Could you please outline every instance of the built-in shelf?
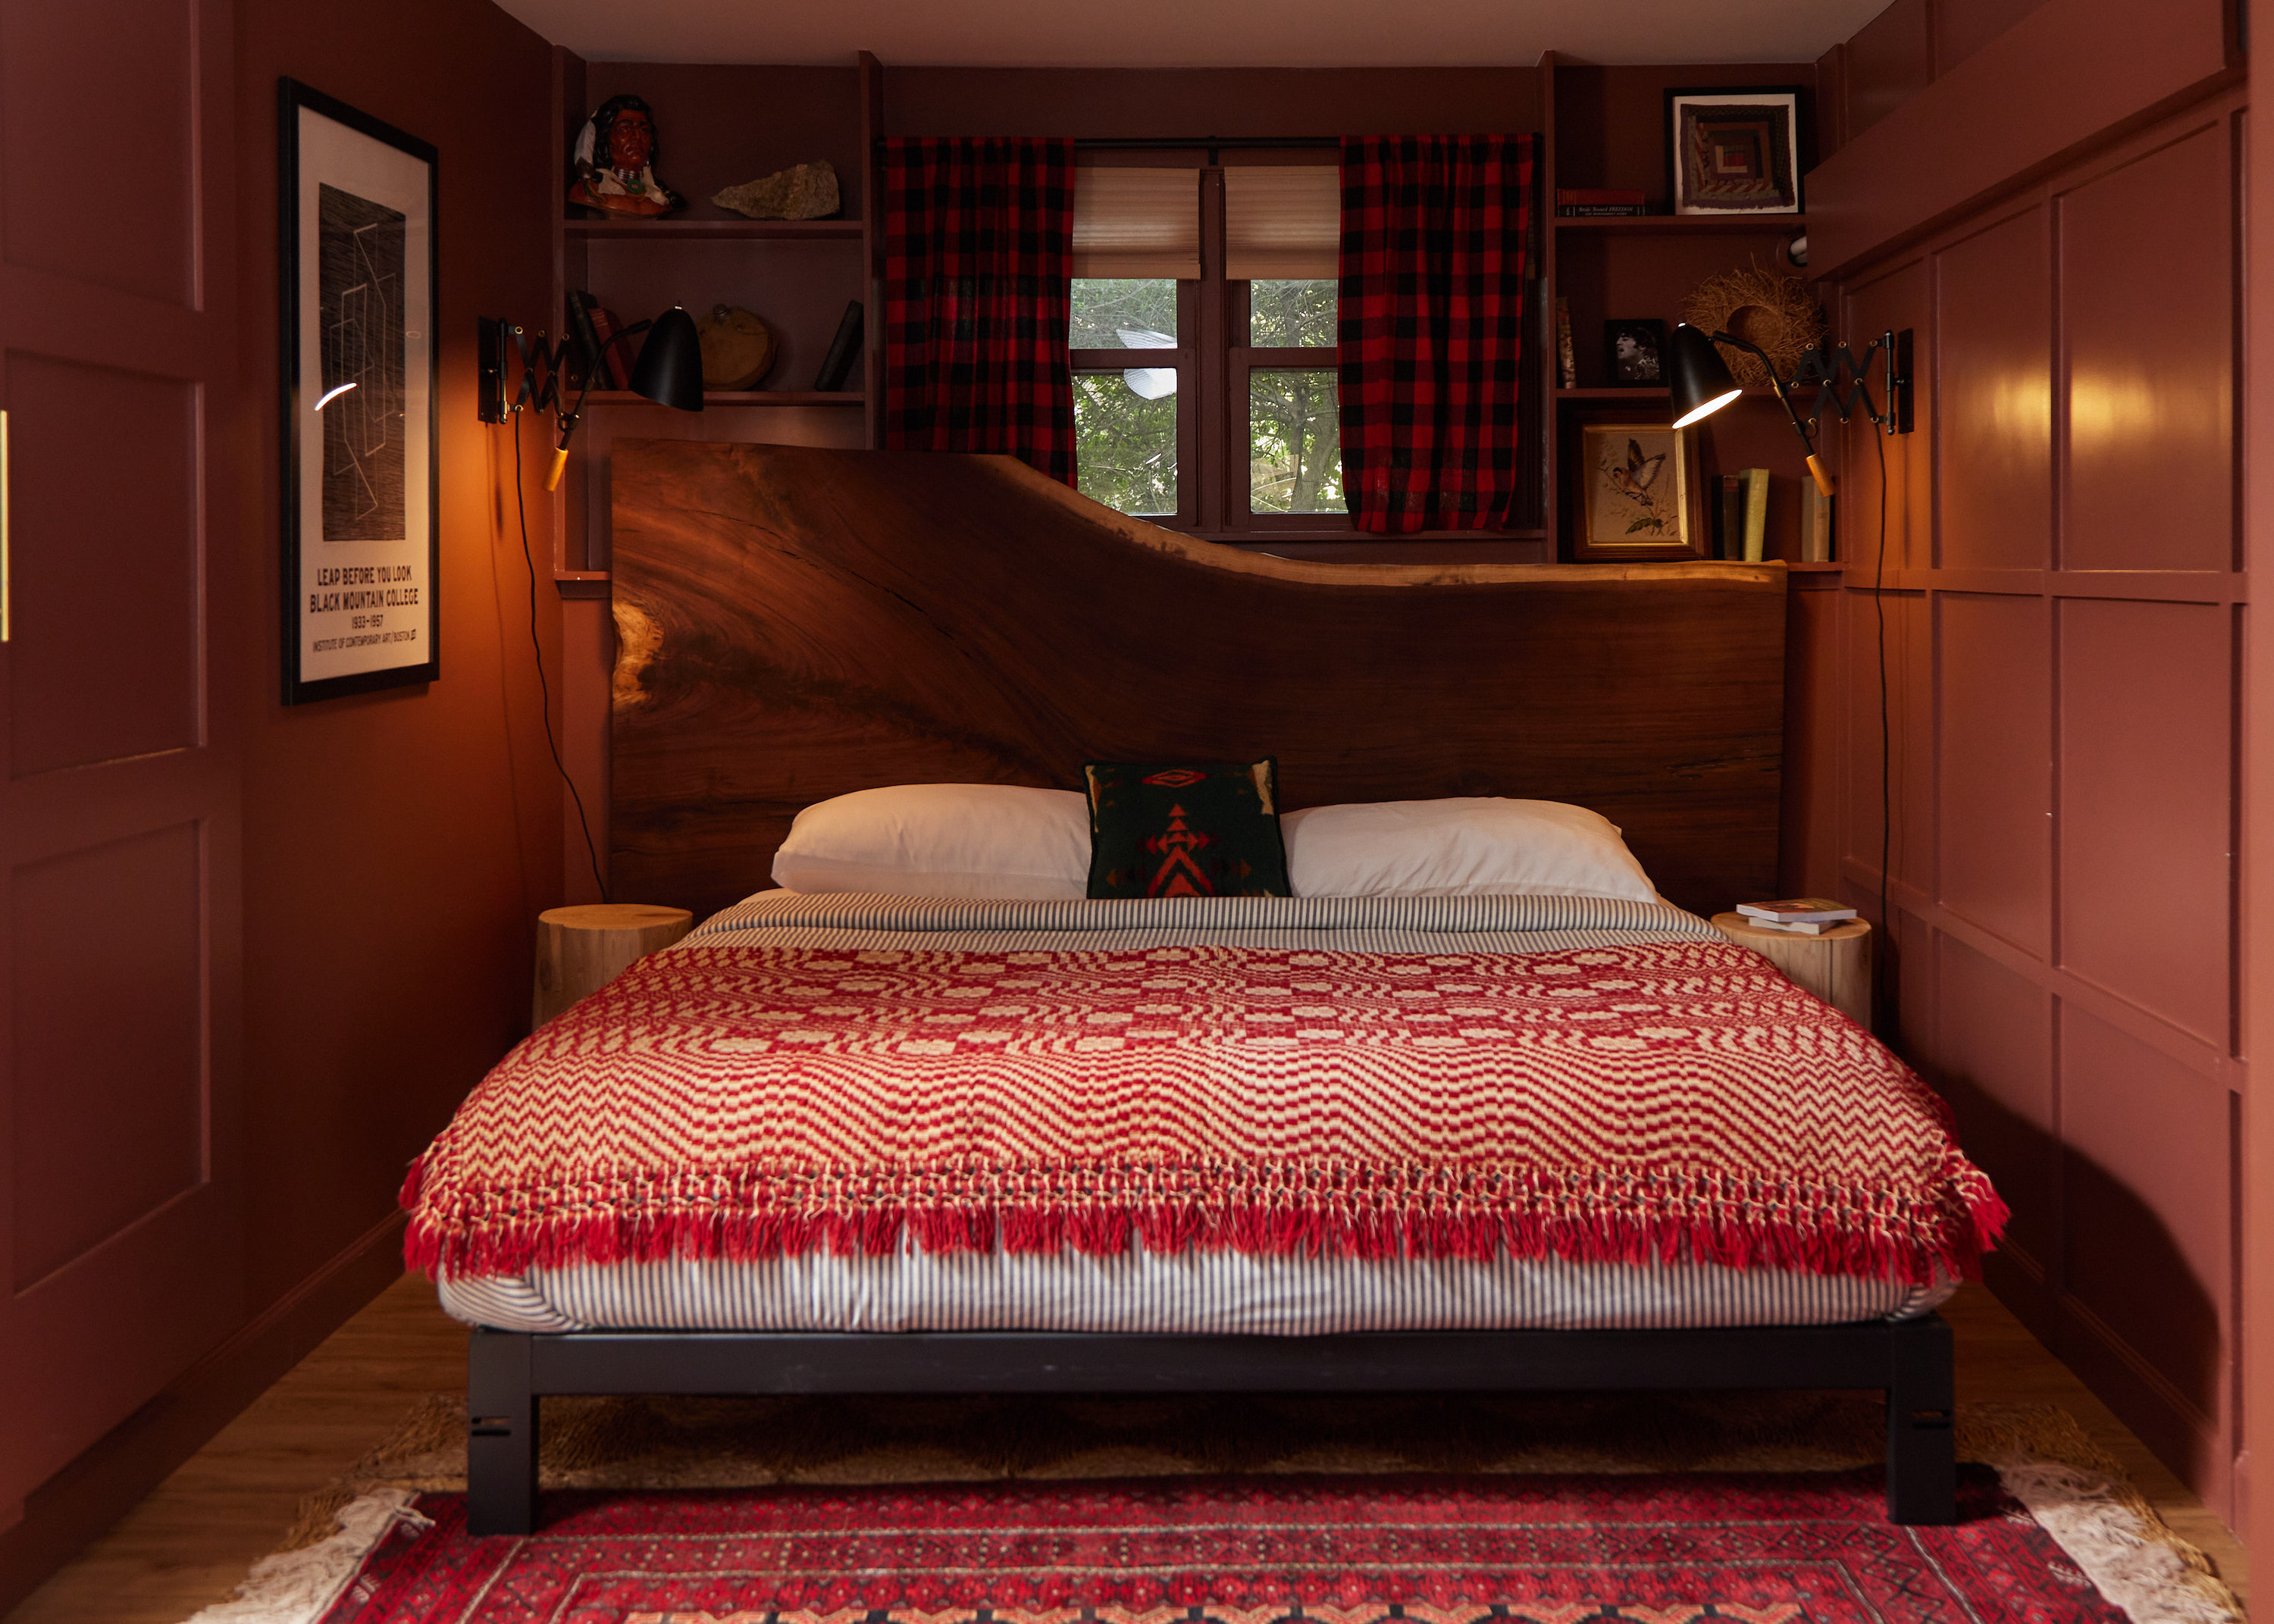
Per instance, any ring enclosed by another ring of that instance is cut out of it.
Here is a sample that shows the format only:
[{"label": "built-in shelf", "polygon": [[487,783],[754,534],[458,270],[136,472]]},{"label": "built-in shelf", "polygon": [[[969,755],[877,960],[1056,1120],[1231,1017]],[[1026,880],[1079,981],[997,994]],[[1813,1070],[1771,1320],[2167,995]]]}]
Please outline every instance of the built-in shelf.
[{"label": "built-in shelf", "polygon": [[1638,236],[1677,236],[1696,234],[1771,233],[1788,236],[1807,230],[1807,217],[1798,214],[1648,214],[1638,216],[1583,218],[1555,217],[1548,222],[1556,231]]},{"label": "built-in shelf", "polygon": [[[1558,388],[1554,393],[1557,400],[1645,401],[1668,399],[1671,392],[1665,387],[1621,386],[1617,387]],[[1776,392],[1769,386],[1745,386],[1741,392],[1743,397],[1773,399]],[[1821,387],[1818,383],[1788,386],[1793,391],[1813,390]]]},{"label": "built-in shelf", "polygon": [[1844,563],[1834,561],[1788,561],[1786,567],[1789,572],[1822,573],[1843,570],[1846,567]]},{"label": "built-in shelf", "polygon": [[[858,407],[866,404],[865,394],[855,391],[829,391],[757,390],[754,391],[705,391],[703,398],[706,407]],[[657,403],[629,390],[595,391],[587,397],[586,406],[651,406]]]},{"label": "built-in shelf", "polygon": [[859,241],[863,227],[859,220],[832,219],[796,221],[733,219],[648,219],[636,218],[574,220],[564,222],[564,232],[570,240],[620,240],[645,239],[683,242],[692,240]]}]

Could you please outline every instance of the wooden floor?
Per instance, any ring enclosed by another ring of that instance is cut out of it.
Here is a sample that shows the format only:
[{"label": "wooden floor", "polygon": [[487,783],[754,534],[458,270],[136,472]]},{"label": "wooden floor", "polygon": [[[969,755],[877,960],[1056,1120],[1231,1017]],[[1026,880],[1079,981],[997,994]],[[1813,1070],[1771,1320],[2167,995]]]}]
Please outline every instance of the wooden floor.
[{"label": "wooden floor", "polygon": [[[82,1555],[7,1616],[7,1624],[177,1624],[202,1605],[226,1598],[252,1561],[275,1545],[304,1494],[320,1487],[389,1432],[415,1400],[429,1393],[463,1387],[464,1331],[440,1313],[427,1282],[407,1276],[350,1320]],[[2165,1519],[2209,1553],[2227,1582],[2247,1598],[2247,1558],[2237,1540],[1984,1289],[1969,1286],[1943,1311],[1957,1332],[1959,1392],[1962,1401],[2057,1402],[2119,1458]]]}]

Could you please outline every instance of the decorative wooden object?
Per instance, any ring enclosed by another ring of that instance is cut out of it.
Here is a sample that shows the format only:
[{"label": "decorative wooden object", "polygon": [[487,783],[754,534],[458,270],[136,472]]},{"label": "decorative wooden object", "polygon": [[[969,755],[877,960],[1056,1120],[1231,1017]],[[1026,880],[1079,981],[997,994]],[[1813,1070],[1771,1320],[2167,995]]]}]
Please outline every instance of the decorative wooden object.
[{"label": "decorative wooden object", "polygon": [[606,983],[636,959],[681,939],[691,928],[694,917],[685,908],[641,904],[595,904],[555,907],[539,914],[536,949],[532,1026],[540,1026]]},{"label": "decorative wooden object", "polygon": [[1711,923],[1732,940],[1765,956],[1796,984],[1870,1029],[1872,1021],[1871,934],[1869,922],[1858,920],[1837,925],[1815,936],[1757,927],[1744,915],[1731,912],[1714,914]]},{"label": "decorative wooden object", "polygon": [[1692,906],[1774,890],[1782,726],[1784,575],[1781,566],[1701,562],[1630,566],[1337,565],[1287,560],[1195,541],[1101,507],[1005,457],[621,440],[615,451],[613,876],[621,888],[706,912],[767,885],[772,852],[802,806],[855,789],[901,783],[992,782],[1075,788],[1085,759],[1277,757],[1284,805],[1501,794],[1579,802],[1611,818],[1667,896]]}]

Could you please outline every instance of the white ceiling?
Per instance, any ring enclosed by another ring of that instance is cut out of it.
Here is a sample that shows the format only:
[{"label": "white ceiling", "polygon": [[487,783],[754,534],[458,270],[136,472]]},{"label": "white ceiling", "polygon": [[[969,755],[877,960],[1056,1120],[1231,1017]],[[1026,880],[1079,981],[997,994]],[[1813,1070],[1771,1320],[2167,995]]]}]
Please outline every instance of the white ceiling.
[{"label": "white ceiling", "polygon": [[499,0],[504,8],[544,36],[592,60],[842,64],[865,48],[890,66],[1297,67],[1531,64],[1548,48],[1604,64],[1812,61],[1883,9],[1888,0],[1152,0],[1136,5],[1081,0]]}]

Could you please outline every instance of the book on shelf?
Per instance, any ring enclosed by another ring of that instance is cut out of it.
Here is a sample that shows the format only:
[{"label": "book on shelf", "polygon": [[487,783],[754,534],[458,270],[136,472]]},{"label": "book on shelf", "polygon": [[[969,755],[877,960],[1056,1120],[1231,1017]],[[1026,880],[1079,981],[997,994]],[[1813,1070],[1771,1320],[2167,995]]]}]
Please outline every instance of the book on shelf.
[{"label": "book on shelf", "polygon": [[1564,389],[1577,388],[1576,355],[1568,299],[1559,297],[1555,304],[1558,387]]},{"label": "book on shelf", "polygon": [[1836,923],[1858,917],[1858,909],[1841,905],[1833,898],[1805,897],[1739,904],[1736,911],[1750,919],[1773,923]]},{"label": "book on shelf", "polygon": [[597,388],[629,389],[630,386],[631,359],[626,353],[627,346],[612,342],[621,327],[614,315],[591,293],[576,289],[570,294],[572,310],[581,311],[584,320],[579,327],[580,335],[588,328],[591,336],[592,352],[598,358],[598,372],[591,385]]},{"label": "book on shelf", "polygon": [[1569,207],[1630,207],[1639,212],[1645,203],[1645,193],[1640,188],[1557,188],[1555,192],[1555,204],[1559,208]]},{"label": "book on shelf", "polygon": [[1834,499],[1825,494],[1811,478],[1801,485],[1801,561],[1823,564],[1834,561]]},{"label": "book on shelf", "polygon": [[1744,483],[1743,561],[1764,561],[1769,493],[1769,470],[1765,468],[1750,468],[1742,471]]},{"label": "book on shelf", "polygon": [[858,300],[848,301],[833,340],[821,365],[813,387],[816,392],[832,392],[843,389],[853,367],[861,355],[864,318],[862,304]]},{"label": "book on shelf", "polygon": [[1743,483],[1741,474],[1725,474],[1718,477],[1715,487],[1718,500],[1714,516],[1715,557],[1724,560],[1742,560],[1743,525]]}]

